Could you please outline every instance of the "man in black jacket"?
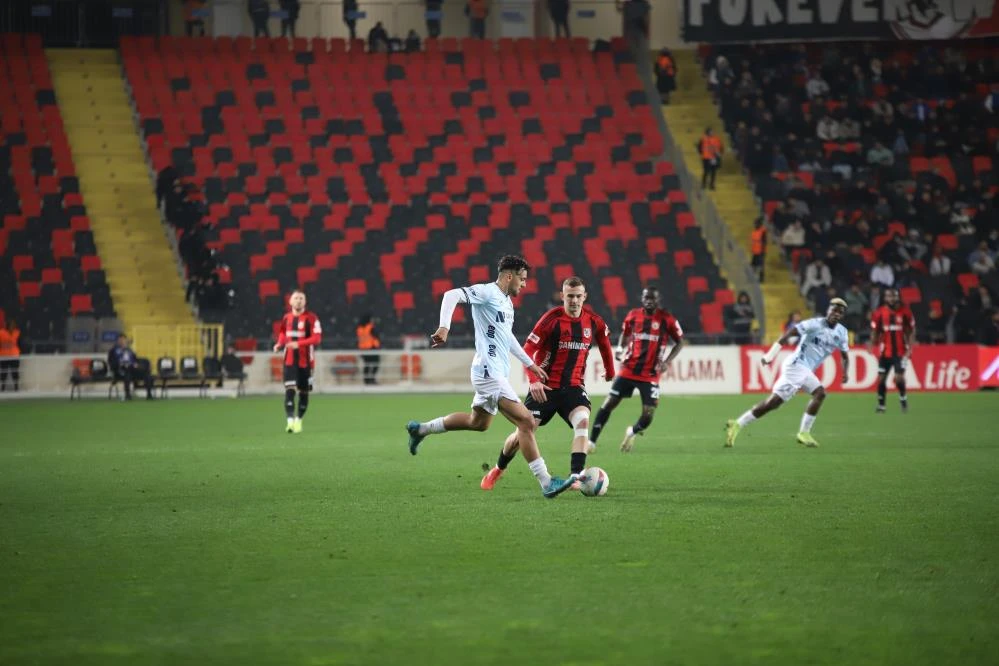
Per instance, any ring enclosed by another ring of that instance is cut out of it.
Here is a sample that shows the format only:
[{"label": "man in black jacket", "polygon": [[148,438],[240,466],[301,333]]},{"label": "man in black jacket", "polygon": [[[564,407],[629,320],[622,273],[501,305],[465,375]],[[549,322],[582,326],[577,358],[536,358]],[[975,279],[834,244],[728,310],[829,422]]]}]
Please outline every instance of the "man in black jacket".
[{"label": "man in black jacket", "polygon": [[254,37],[270,37],[268,22],[270,11],[270,6],[268,0],[248,0],[248,11],[252,19],[254,31]]},{"label": "man in black jacket", "polygon": [[358,4],[357,0],[344,0],[342,8],[343,17],[343,21],[348,28],[351,40],[356,39],[356,25],[357,19],[356,15],[358,11]]},{"label": "man in black jacket", "polygon": [[564,37],[569,38],[571,35],[568,20],[570,9],[570,4],[569,0],[548,0],[548,7],[551,19],[554,25],[556,37]]},{"label": "man in black jacket", "polygon": [[300,11],[300,0],[280,0],[280,5],[285,14],[281,22],[281,36],[284,37],[290,34],[292,38],[296,38],[296,25]]},{"label": "man in black jacket", "polygon": [[107,360],[108,366],[116,379],[123,382],[125,394],[124,400],[132,400],[132,388],[133,382],[140,380],[144,382],[147,393],[147,399],[153,399],[152,388],[152,378],[148,371],[143,371],[139,366],[137,356],[130,347],[126,336],[122,334],[118,337],[116,345],[109,350]]}]

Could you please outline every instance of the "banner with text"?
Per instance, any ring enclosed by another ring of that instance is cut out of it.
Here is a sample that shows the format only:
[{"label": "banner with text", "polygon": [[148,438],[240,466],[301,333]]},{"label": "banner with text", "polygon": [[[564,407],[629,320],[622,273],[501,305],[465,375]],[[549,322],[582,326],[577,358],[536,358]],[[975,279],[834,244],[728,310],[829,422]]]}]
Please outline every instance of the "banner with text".
[{"label": "banner with text", "polygon": [[815,40],[870,40],[889,39],[912,40],[940,40],[983,37],[999,34],[999,0],[684,0],[683,38],[689,42],[724,43]]},{"label": "banner with text", "polygon": [[[915,347],[906,371],[906,382],[909,390],[924,391],[964,391],[979,389],[979,347],[975,345],[921,345]],[[840,370],[839,353],[832,355],[814,373],[828,390],[858,392],[875,390],[878,382],[878,357],[865,349],[855,349],[850,351],[851,371],[850,381],[844,384]],[[789,349],[782,351],[774,364],[763,366],[760,361],[766,352],[765,347],[742,347],[742,370],[743,392],[770,392],[780,375],[783,360],[793,352]],[[889,385],[894,387],[894,377],[892,372],[889,377]]]},{"label": "banner with text", "polygon": [[[740,390],[739,346],[689,346],[684,348],[668,370],[661,376],[659,384],[661,395],[739,394]],[[584,381],[588,392],[595,395],[606,395],[612,383],[605,380],[602,360],[597,350],[591,350],[588,358]],[[512,360],[512,384],[519,394],[526,394],[528,386],[526,374],[518,362]]]}]

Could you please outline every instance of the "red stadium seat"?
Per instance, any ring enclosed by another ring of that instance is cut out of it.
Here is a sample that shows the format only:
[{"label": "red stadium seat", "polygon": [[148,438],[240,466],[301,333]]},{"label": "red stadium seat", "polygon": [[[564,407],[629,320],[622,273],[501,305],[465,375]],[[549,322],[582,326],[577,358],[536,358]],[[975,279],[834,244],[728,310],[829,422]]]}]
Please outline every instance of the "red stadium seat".
[{"label": "red stadium seat", "polygon": [[11,263],[14,273],[19,276],[22,272],[26,271],[33,270],[34,266],[34,259],[32,255],[17,255],[12,258]]},{"label": "red stadium seat", "polygon": [[700,305],[701,323],[702,330],[706,334],[717,335],[725,332],[725,329],[721,305],[717,303],[708,303]]},{"label": "red stadium seat", "polygon": [[922,294],[919,287],[904,287],[899,290],[900,298],[904,304],[908,305],[920,303],[922,300]]},{"label": "red stadium seat", "polygon": [[941,248],[945,252],[956,252],[959,246],[957,237],[952,234],[941,234],[937,236],[936,245]]},{"label": "red stadium seat", "polygon": [[654,259],[658,257],[658,256],[667,252],[667,246],[666,239],[662,237],[651,237],[646,240],[646,245],[650,258]]},{"label": "red stadium seat", "polygon": [[70,311],[71,315],[75,315],[83,313],[88,313],[93,311],[92,298],[90,294],[75,294],[70,297]]},{"label": "red stadium seat", "polygon": [[26,299],[31,299],[40,297],[41,293],[41,284],[37,282],[20,282],[18,286],[21,303],[23,304]]},{"label": "red stadium seat", "polygon": [[316,267],[301,267],[296,270],[297,283],[298,287],[303,289],[312,284],[319,281],[319,269]]},{"label": "red stadium seat", "polygon": [[659,281],[661,276],[659,268],[656,264],[641,264],[638,268],[638,275],[640,282],[644,285],[649,285]]},{"label": "red stadium seat", "polygon": [[352,300],[355,298],[365,296],[367,295],[367,284],[365,280],[361,279],[351,279],[346,281],[346,294],[348,301]]},{"label": "red stadium seat", "polygon": [[957,276],[958,283],[966,295],[973,289],[977,288],[979,286],[980,282],[978,275],[973,273],[962,273]]},{"label": "red stadium seat", "polygon": [[85,276],[89,272],[102,270],[102,264],[100,258],[94,255],[87,255],[80,258],[80,267]]},{"label": "red stadium seat", "polygon": [[735,303],[736,299],[733,291],[729,289],[719,289],[715,291],[715,303],[724,307]]},{"label": "red stadium seat", "polygon": [[689,250],[680,250],[673,253],[674,264],[678,272],[682,273],[688,268],[695,266],[695,260],[693,252]]},{"label": "red stadium seat", "polygon": [[603,279],[602,284],[604,299],[608,307],[615,310],[627,306],[627,297],[622,278],[614,276],[615,277],[607,277]]},{"label": "red stadium seat", "polygon": [[258,283],[258,292],[260,300],[262,301],[272,297],[278,297],[280,294],[280,289],[277,280],[264,280]]},{"label": "red stadium seat", "polygon": [[709,291],[709,287],[707,279],[701,276],[692,276],[687,279],[687,294],[692,297],[699,293],[705,293]]},{"label": "red stadium seat", "polygon": [[477,284],[489,282],[491,279],[491,273],[490,269],[484,266],[471,266],[468,271],[468,279],[471,284]]},{"label": "red stadium seat", "polygon": [[393,294],[393,305],[397,317],[401,319],[404,313],[415,308],[415,302],[413,292],[397,292]]}]

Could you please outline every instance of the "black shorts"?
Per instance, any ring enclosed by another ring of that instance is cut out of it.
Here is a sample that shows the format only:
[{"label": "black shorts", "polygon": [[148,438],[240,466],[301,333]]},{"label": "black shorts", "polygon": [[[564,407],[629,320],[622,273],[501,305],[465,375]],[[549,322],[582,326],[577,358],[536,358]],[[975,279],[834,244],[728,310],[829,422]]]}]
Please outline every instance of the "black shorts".
[{"label": "black shorts", "polygon": [[893,369],[896,374],[904,374],[907,364],[907,359],[904,357],[893,356],[893,357],[882,356],[879,360],[879,373],[886,373]]},{"label": "black shorts", "polygon": [[637,381],[618,376],[614,381],[610,390],[610,394],[622,398],[630,398],[636,389],[639,391],[643,406],[649,406],[654,407],[658,406],[659,392],[660,392],[659,385],[651,382]]},{"label": "black shorts", "polygon": [[284,365],[284,384],[286,388],[296,387],[300,391],[311,391],[313,387],[312,369],[307,367],[305,368],[296,366]]},{"label": "black shorts", "polygon": [[576,386],[555,389],[546,389],[547,402],[538,403],[529,393],[525,400],[525,405],[539,422],[541,426],[545,425],[557,414],[562,417],[564,421],[572,427],[569,417],[574,410],[580,407],[590,408],[591,404],[584,387]]}]

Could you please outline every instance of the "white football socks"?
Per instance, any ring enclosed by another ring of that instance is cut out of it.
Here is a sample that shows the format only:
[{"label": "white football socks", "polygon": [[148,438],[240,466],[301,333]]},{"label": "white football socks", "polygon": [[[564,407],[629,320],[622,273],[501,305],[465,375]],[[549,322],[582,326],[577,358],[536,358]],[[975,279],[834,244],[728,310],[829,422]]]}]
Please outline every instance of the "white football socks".
[{"label": "white football socks", "polygon": [[444,424],[444,417],[439,417],[427,422],[421,423],[419,427],[419,435],[439,434],[446,431]]},{"label": "white football socks", "polygon": [[552,480],[543,457],[540,457],[529,463],[529,468],[541,485],[542,489],[546,489]]},{"label": "white football socks", "polygon": [[800,428],[800,432],[810,432],[814,423],[816,416],[805,413],[802,417]]},{"label": "white football socks", "polygon": [[752,410],[749,410],[737,419],[737,422],[739,426],[743,427],[758,419],[753,415]]}]

